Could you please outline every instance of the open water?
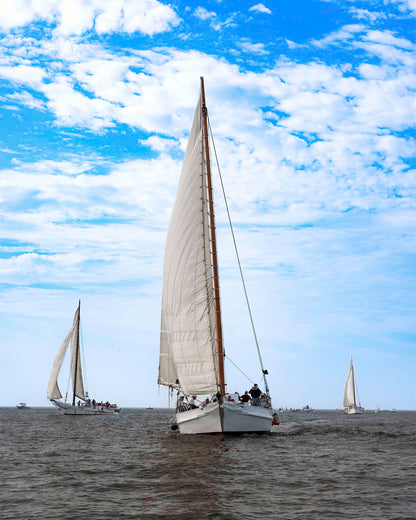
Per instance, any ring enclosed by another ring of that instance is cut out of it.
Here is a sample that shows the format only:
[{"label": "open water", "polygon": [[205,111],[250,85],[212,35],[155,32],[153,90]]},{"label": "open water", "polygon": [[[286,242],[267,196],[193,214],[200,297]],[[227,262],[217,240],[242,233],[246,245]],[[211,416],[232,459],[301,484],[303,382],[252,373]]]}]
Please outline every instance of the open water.
[{"label": "open water", "polygon": [[320,411],[280,414],[281,424],[274,433],[262,435],[220,436],[183,436],[169,431],[168,424],[171,413],[167,410],[128,409],[115,416],[70,417],[51,408],[24,410],[2,408],[0,412],[0,518],[18,520],[74,519],[215,520],[339,520],[343,519],[416,520],[416,412],[368,412],[361,416],[348,416],[339,411]]}]

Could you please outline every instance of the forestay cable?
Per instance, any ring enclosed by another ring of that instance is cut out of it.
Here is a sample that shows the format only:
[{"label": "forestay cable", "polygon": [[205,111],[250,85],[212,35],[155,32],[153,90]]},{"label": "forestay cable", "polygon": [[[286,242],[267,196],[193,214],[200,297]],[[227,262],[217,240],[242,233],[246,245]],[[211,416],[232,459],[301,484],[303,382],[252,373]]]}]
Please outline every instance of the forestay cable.
[{"label": "forestay cable", "polygon": [[231,232],[238,264],[239,270],[249,314],[251,325],[259,359],[264,381],[265,383],[266,393],[269,393],[269,390],[267,380],[265,376],[267,373],[264,368],[261,355],[256,333],[250,305],[249,301],[242,269],[237,247],[234,231],[228,204],[227,199],[225,194],[225,190],[220,168],[213,135],[209,117],[207,117],[208,121],[209,129],[219,175],[222,191]]}]

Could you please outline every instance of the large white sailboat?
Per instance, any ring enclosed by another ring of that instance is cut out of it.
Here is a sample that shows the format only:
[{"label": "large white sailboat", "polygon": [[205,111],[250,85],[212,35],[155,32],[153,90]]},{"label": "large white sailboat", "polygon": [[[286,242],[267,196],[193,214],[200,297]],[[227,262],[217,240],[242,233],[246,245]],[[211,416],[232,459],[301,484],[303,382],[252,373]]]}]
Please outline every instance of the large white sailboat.
[{"label": "large white sailboat", "polygon": [[[178,402],[172,428],[184,434],[262,432],[270,432],[274,417],[266,376],[258,349],[265,390],[260,406],[255,406],[239,401],[238,396],[228,394],[226,388],[224,365],[225,354],[223,345],[218,267],[208,129],[208,121],[203,78],[201,78],[201,92],[194,118],[185,156],[176,199],[172,213],[166,244],[164,263],[161,325],[160,358],[158,383],[176,389]],[[196,398],[202,406],[187,405],[187,401]],[[256,404],[260,401],[253,399]]]},{"label": "large white sailboat", "polygon": [[[116,404],[104,403],[97,403],[94,399],[90,399],[84,389],[83,377],[81,364],[80,325],[80,308],[81,304],[80,301],[78,307],[75,313],[73,323],[71,328],[60,347],[56,355],[48,384],[47,397],[52,403],[66,415],[101,415],[118,413],[120,410]],[[58,385],[58,378],[69,344],[71,344],[70,353],[70,374],[72,382],[72,404],[66,401],[67,395],[65,401],[61,401],[62,395]]]},{"label": "large white sailboat", "polygon": [[345,412],[348,414],[360,414],[364,413],[364,409],[359,402],[357,406],[357,401],[356,394],[358,397],[358,393],[356,390],[356,386],[354,374],[354,370],[352,356],[346,381],[344,393],[344,402]]}]

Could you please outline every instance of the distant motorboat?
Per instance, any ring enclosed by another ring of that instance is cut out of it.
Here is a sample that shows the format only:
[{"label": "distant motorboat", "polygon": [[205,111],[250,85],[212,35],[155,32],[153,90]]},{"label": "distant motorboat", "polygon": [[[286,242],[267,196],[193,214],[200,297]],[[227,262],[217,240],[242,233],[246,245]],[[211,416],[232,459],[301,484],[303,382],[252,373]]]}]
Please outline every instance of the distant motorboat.
[{"label": "distant motorboat", "polygon": [[356,392],[358,396],[358,392],[356,390],[356,385],[354,375],[354,370],[352,356],[346,381],[344,393],[344,402],[345,412],[350,415],[353,414],[364,414],[364,409],[359,402],[357,406],[356,399]]},{"label": "distant motorboat", "polygon": [[[88,394],[84,389],[81,361],[80,348],[80,303],[75,313],[73,323],[71,328],[60,347],[56,355],[48,384],[47,397],[52,403],[66,415],[104,415],[117,413],[121,410],[116,404],[104,403],[98,403],[94,400],[89,399]],[[58,384],[58,376],[69,344],[71,344],[70,360],[70,373],[72,381],[72,385],[73,395],[72,404],[60,400],[62,397]],[[78,403],[75,402],[78,397]]]},{"label": "distant motorboat", "polygon": [[18,404],[20,405],[16,405],[18,409],[30,409],[29,405],[28,407],[26,403],[22,402],[20,403]]}]

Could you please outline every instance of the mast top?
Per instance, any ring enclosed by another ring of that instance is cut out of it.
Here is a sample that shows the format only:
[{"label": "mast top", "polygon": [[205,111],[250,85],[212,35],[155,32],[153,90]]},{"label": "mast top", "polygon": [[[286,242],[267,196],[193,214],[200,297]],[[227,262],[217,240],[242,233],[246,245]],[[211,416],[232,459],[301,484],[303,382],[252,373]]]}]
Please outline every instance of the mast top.
[{"label": "mast top", "polygon": [[204,80],[205,79],[201,76],[200,78],[201,82],[201,97],[202,109],[205,110],[206,110],[205,97]]}]

